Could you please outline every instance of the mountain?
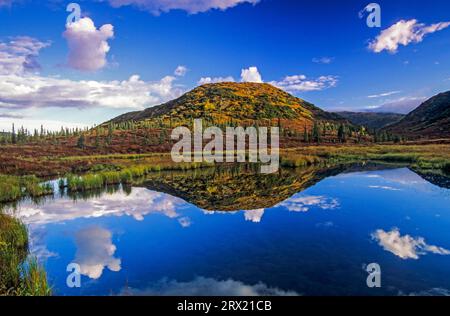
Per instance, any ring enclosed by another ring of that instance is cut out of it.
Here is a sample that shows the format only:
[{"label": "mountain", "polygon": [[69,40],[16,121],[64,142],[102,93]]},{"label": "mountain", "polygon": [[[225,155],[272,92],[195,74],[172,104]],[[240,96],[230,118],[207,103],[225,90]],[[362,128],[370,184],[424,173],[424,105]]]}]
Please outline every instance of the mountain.
[{"label": "mountain", "polygon": [[401,120],[405,115],[396,113],[390,113],[368,112],[353,112],[345,111],[343,112],[335,112],[339,115],[348,120],[352,123],[356,125],[364,126],[372,130],[378,130],[382,128],[397,122]]},{"label": "mountain", "polygon": [[384,128],[389,133],[410,138],[450,138],[450,91],[441,93],[431,98],[424,102],[417,108],[411,112],[398,122]]},{"label": "mountain", "polygon": [[163,104],[140,111],[131,112],[119,116],[111,120],[112,123],[121,123],[129,121],[140,122],[163,122],[172,126],[185,124],[196,118],[201,118],[215,124],[224,124],[231,123],[245,126],[270,122],[272,126],[279,122],[284,126],[297,131],[303,131],[306,126],[310,130],[315,121],[342,123],[348,121],[335,114],[324,111],[312,104],[290,94],[267,83],[243,83],[226,82],[201,85],[176,99]]}]

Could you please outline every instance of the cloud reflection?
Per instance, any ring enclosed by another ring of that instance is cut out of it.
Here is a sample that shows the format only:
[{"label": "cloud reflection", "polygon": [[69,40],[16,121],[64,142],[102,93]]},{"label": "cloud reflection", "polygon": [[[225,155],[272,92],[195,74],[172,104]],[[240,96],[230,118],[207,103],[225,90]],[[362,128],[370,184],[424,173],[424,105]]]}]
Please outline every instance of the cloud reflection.
[{"label": "cloud reflection", "polygon": [[290,211],[297,212],[305,212],[309,211],[311,207],[315,207],[320,208],[324,210],[330,210],[338,208],[340,204],[337,199],[324,196],[295,196],[277,205],[285,207]]},{"label": "cloud reflection", "polygon": [[257,209],[253,210],[248,210],[244,211],[244,216],[246,221],[250,221],[254,223],[258,223],[261,222],[262,217],[264,214],[265,209]]},{"label": "cloud reflection", "polygon": [[300,294],[293,291],[285,291],[278,288],[272,288],[261,282],[254,285],[247,285],[240,281],[236,281],[232,279],[224,280],[217,280],[213,278],[197,277],[193,281],[181,282],[174,280],[163,279],[145,289],[136,289],[128,288],[123,290],[121,294],[124,295],[157,296],[296,296]]},{"label": "cloud reflection", "polygon": [[100,278],[105,268],[107,268],[111,271],[117,272],[121,270],[121,260],[114,257],[116,247],[112,242],[112,235],[110,231],[99,227],[93,227],[79,230],[75,236],[75,241],[77,249],[74,262],[80,265],[81,269],[81,274],[85,275],[92,279],[96,279]]},{"label": "cloud reflection", "polygon": [[372,234],[372,238],[378,242],[383,249],[392,253],[402,259],[419,259],[420,255],[424,255],[427,253],[431,253],[443,255],[450,255],[450,250],[433,245],[426,244],[424,237],[418,237],[414,238],[409,235],[400,236],[400,232],[396,227],[390,231],[386,231],[379,229]]},{"label": "cloud reflection", "polygon": [[153,191],[143,188],[134,188],[128,196],[122,190],[111,194],[104,193],[101,197],[74,201],[67,197],[62,198],[50,201],[41,205],[37,205],[30,202],[24,203],[19,206],[17,214],[27,224],[43,225],[48,223],[63,222],[79,218],[93,218],[111,215],[112,216],[121,216],[125,215],[134,217],[138,221],[143,220],[145,215],[152,213],[161,213],[170,218],[176,218],[180,215],[175,211],[179,207],[186,204],[183,200],[166,194]]}]

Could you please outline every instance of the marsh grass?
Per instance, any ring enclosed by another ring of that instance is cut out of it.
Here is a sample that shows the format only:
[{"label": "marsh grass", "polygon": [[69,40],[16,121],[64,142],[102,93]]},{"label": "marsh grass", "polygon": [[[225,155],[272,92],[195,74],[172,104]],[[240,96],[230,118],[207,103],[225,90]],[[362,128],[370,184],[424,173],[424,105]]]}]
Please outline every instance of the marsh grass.
[{"label": "marsh grass", "polygon": [[46,274],[42,267],[37,263],[36,259],[32,258],[27,259],[28,253],[28,233],[25,225],[18,220],[8,215],[0,214],[0,295],[27,296],[44,296],[51,295],[51,289],[48,283]]},{"label": "marsh grass", "polygon": [[124,168],[118,171],[103,171],[96,173],[89,173],[82,175],[78,175],[70,174],[66,175],[65,179],[60,179],[58,183],[61,190],[65,188],[70,192],[85,191],[105,188],[106,187],[112,185],[119,185],[117,184],[127,185],[135,182],[144,177],[150,173],[165,170],[185,170],[196,169],[213,166],[213,164],[203,163],[183,163],[169,166],[154,165],[150,166],[144,165],[140,165]]},{"label": "marsh grass", "polygon": [[[450,159],[450,146],[445,144],[435,144],[433,145],[368,145],[352,146],[348,145],[330,146],[308,146],[283,150],[281,153],[283,160],[294,161],[299,157],[305,156],[316,157],[323,163],[329,164],[338,163],[346,163],[368,161],[405,164],[415,168],[427,170],[441,170],[450,175],[449,169]],[[288,163],[285,167],[289,167]]]},{"label": "marsh grass", "polygon": [[281,159],[281,163],[280,163],[282,167],[291,168],[297,168],[315,165],[322,163],[319,157],[313,156],[300,155],[293,158],[285,158]]},{"label": "marsh grass", "polygon": [[11,202],[27,196],[34,198],[43,196],[53,194],[53,187],[48,183],[42,183],[41,180],[34,176],[24,176],[20,177],[16,176],[0,175],[0,202]]}]

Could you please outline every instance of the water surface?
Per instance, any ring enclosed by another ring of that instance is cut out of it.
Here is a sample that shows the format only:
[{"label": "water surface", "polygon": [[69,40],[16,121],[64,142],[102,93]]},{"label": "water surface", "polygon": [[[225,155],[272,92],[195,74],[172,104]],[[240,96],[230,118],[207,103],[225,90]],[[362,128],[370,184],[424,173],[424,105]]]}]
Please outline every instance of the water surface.
[{"label": "water surface", "polygon": [[[43,263],[57,295],[125,295],[138,294],[161,295],[402,295],[450,294],[450,190],[434,185],[407,168],[366,168],[353,170],[339,169],[288,171],[269,177],[243,172],[217,170],[182,174],[169,174],[150,179],[135,187],[102,192],[83,197],[70,197],[64,194],[36,203],[26,201],[19,204],[15,213],[29,226],[32,252]],[[365,266],[370,263],[379,263],[382,273],[382,288],[367,288]],[[73,262],[80,264],[82,276],[80,289],[66,286],[67,265]]]}]

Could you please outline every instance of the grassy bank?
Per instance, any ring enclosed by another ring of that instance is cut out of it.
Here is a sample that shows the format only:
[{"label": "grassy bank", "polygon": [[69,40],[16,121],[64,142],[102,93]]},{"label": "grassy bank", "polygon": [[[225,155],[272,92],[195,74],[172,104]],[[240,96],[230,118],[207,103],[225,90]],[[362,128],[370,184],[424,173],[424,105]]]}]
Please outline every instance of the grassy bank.
[{"label": "grassy bank", "polygon": [[131,167],[123,168],[120,170],[112,170],[92,172],[82,175],[67,174],[65,178],[60,179],[59,184],[60,189],[67,188],[68,192],[84,191],[103,188],[108,185],[126,184],[130,184],[139,179],[152,172],[158,172],[164,170],[189,170],[210,167],[214,165],[207,163],[179,163],[181,164],[166,165],[162,166],[158,165],[149,166],[145,165],[140,165]]},{"label": "grassy bank", "polygon": [[440,170],[450,175],[450,145],[388,145],[350,146],[342,145],[340,146],[313,146],[291,149],[282,151],[283,163],[285,167],[294,166],[302,166],[302,164],[318,164],[323,163],[327,164],[340,163],[346,163],[366,161],[396,163],[406,164],[414,168],[426,170]]},{"label": "grassy bank", "polygon": [[28,253],[28,235],[26,227],[16,219],[10,216],[4,214],[0,214],[0,295],[27,296],[44,296],[51,295],[51,289],[47,282],[47,278],[45,272],[35,259],[27,259]]},{"label": "grassy bank", "polygon": [[41,180],[34,176],[24,176],[20,177],[18,176],[0,175],[0,202],[8,202],[15,201],[23,197],[29,196],[34,198],[39,197],[46,195],[53,194],[53,187],[49,184],[43,184]]}]

